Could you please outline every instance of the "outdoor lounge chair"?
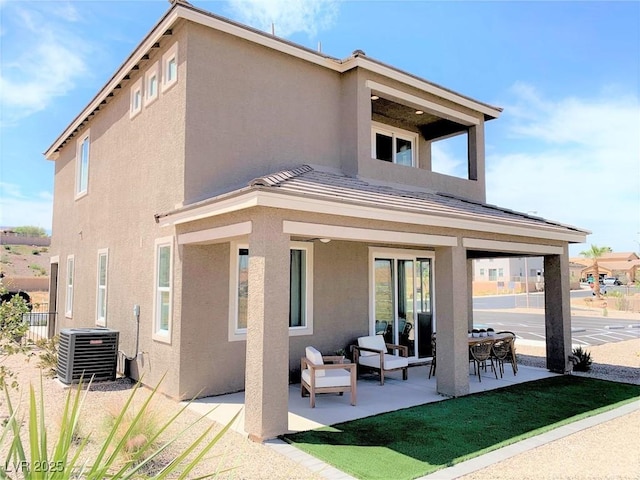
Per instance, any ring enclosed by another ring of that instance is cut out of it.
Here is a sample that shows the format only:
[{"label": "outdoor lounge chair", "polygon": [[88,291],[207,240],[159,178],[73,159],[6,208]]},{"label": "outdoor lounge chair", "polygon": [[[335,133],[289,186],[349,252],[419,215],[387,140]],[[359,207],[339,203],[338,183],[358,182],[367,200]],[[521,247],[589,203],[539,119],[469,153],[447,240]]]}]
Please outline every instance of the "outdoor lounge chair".
[{"label": "outdoor lounge chair", "polygon": [[[383,335],[372,335],[358,338],[358,345],[353,346],[354,363],[358,365],[370,368],[378,371],[380,375],[380,384],[384,385],[384,374],[389,371],[402,370],[403,374],[403,380],[407,380],[408,376],[407,372],[408,368],[408,348],[405,346],[387,343],[386,344]],[[389,350],[397,350],[399,355],[386,353]]]},{"label": "outdoor lounge chair", "polygon": [[351,394],[351,405],[356,405],[356,364],[349,363],[345,364],[339,363],[343,360],[342,356],[323,356],[318,350],[311,346],[307,346],[305,350],[306,356],[301,358],[301,395],[305,397],[305,389],[310,397],[310,404],[311,408],[315,408],[315,396],[319,393],[338,393],[341,395],[348,390]]}]

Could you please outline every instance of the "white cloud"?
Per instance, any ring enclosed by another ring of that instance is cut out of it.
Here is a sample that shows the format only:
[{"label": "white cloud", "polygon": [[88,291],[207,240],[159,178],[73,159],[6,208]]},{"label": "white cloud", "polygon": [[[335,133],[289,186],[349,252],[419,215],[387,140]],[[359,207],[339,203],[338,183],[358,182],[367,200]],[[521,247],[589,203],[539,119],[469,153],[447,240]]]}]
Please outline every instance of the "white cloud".
[{"label": "white cloud", "polygon": [[275,27],[275,35],[282,37],[287,37],[298,32],[305,33],[311,37],[315,36],[318,31],[329,28],[335,22],[338,10],[338,2],[334,0],[228,0],[232,11],[239,21],[271,33],[272,23]]},{"label": "white cloud", "polygon": [[25,195],[18,185],[0,182],[0,226],[10,227],[31,225],[38,226],[50,231],[52,223],[52,213],[53,195],[48,191],[39,192],[34,195]]},{"label": "white cloud", "polygon": [[467,143],[467,139],[466,135],[460,135],[431,143],[431,167],[432,171],[443,174],[463,178],[468,178]]},{"label": "white cloud", "polygon": [[0,74],[0,107],[3,111],[3,123],[11,123],[46,108],[54,97],[65,95],[75,87],[75,82],[87,72],[84,43],[75,37],[66,27],[66,22],[73,22],[77,20],[77,12],[69,3],[43,2],[38,4],[29,4],[29,9],[22,4],[3,4],[3,13],[3,41],[6,45],[3,50],[2,67]]},{"label": "white cloud", "polygon": [[637,97],[628,95],[615,98],[566,98],[554,101],[546,98],[530,86],[520,84],[513,89],[516,100],[514,107],[507,107],[501,121],[509,122],[510,139],[500,148],[504,153],[497,152],[487,157],[487,193],[489,202],[523,211],[536,210],[540,216],[593,231],[587,242],[610,246],[616,250],[637,250],[637,233],[640,229],[640,143],[637,135],[640,130],[640,109]]}]

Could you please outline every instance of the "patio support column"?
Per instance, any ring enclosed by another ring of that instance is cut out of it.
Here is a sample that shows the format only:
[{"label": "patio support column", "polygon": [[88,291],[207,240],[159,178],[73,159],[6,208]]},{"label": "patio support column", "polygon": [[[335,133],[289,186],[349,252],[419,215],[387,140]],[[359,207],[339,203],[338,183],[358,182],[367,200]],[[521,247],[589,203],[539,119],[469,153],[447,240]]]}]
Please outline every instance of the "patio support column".
[{"label": "patio support column", "polygon": [[289,315],[290,268],[289,235],[282,232],[282,219],[266,210],[252,220],[252,231],[249,235],[248,298],[248,309],[246,351],[245,396],[245,429],[251,439],[261,442],[288,431]]},{"label": "patio support column", "polygon": [[436,376],[438,393],[454,397],[469,394],[468,341],[467,337],[469,309],[468,305],[468,285],[466,249],[462,247],[436,247],[435,252],[436,273],[435,278],[435,295],[437,323],[437,342],[436,355],[437,367]]},{"label": "patio support column", "polygon": [[545,255],[544,260],[545,298],[545,322],[547,367],[551,372],[564,373],[568,371],[568,358],[572,351],[571,342],[571,322],[568,248],[565,244],[563,255]]}]

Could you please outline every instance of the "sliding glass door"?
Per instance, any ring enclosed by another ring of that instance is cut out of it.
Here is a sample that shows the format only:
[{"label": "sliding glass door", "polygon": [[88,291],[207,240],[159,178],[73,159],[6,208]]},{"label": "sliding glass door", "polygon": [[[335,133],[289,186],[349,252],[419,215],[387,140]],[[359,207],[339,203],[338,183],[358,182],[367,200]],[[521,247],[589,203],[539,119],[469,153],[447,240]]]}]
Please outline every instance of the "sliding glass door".
[{"label": "sliding glass door", "polygon": [[386,342],[407,346],[409,358],[415,360],[431,355],[432,307],[432,258],[390,256],[388,258],[374,257],[373,268],[373,291],[374,329],[375,333],[384,335]]}]

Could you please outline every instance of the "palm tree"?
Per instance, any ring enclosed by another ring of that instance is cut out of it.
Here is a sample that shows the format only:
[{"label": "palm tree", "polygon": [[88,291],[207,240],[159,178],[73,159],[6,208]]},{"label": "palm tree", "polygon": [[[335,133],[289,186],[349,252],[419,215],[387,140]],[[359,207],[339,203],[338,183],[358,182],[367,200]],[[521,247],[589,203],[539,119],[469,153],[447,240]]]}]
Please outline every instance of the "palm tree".
[{"label": "palm tree", "polygon": [[584,251],[580,252],[580,255],[593,260],[594,280],[594,293],[596,294],[597,298],[601,298],[599,278],[599,271],[598,260],[602,257],[607,253],[611,253],[612,249],[607,246],[598,247],[598,246],[592,244],[589,250]]}]

